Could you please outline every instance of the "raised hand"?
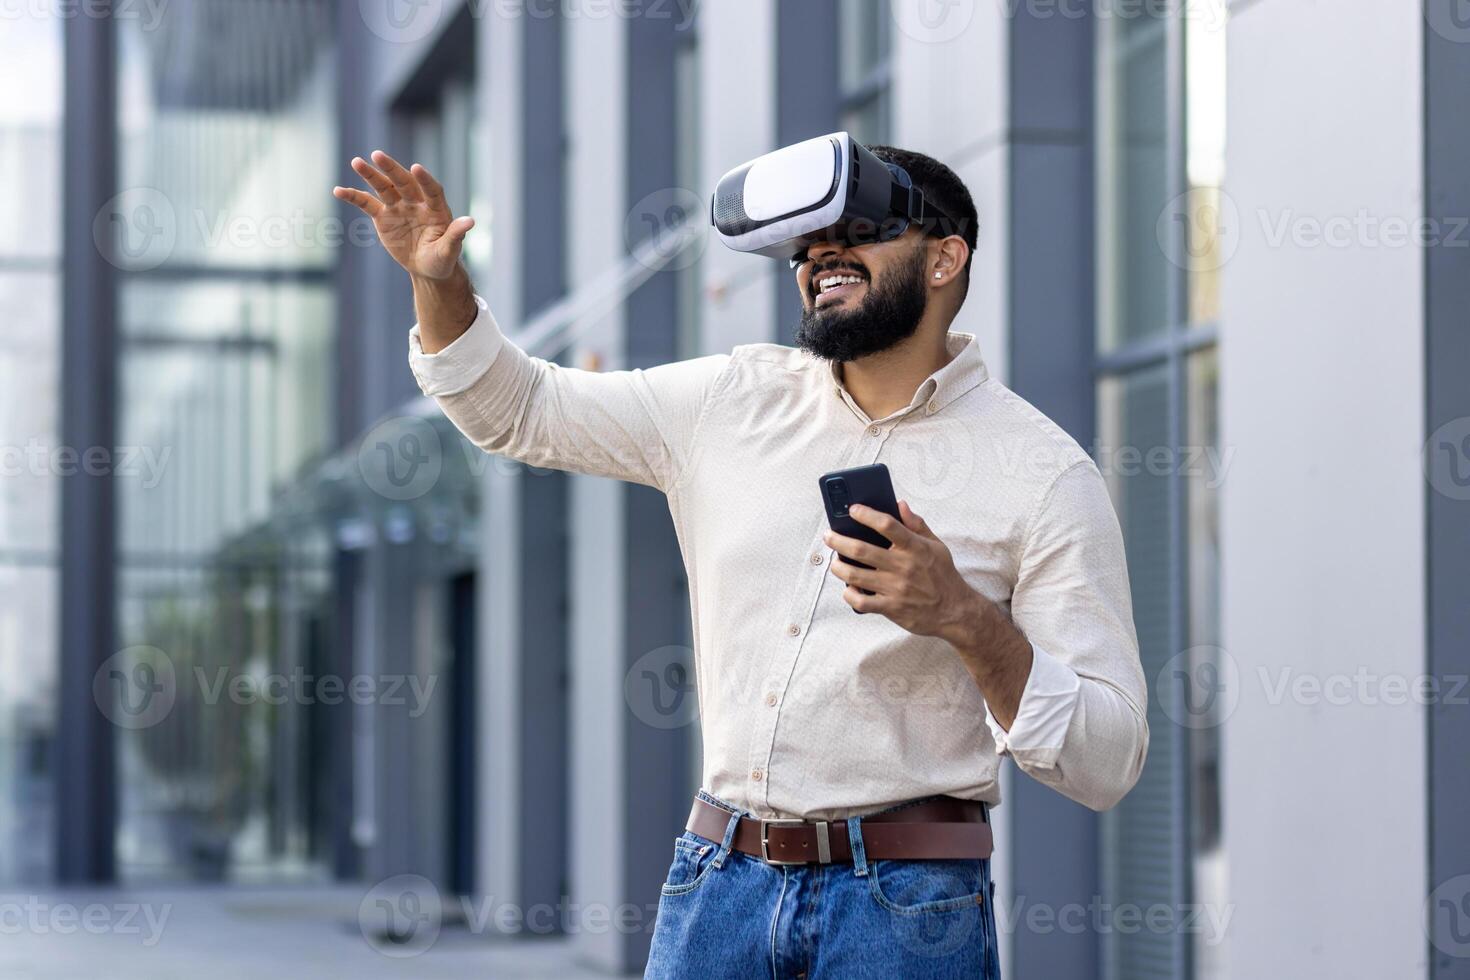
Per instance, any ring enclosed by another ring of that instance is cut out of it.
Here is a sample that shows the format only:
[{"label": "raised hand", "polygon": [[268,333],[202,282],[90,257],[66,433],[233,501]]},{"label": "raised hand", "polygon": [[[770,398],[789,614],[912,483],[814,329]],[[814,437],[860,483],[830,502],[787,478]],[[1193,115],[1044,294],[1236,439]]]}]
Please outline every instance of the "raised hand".
[{"label": "raised hand", "polygon": [[333,188],[334,196],[359,208],[372,219],[380,241],[389,255],[414,277],[429,280],[445,280],[455,274],[465,235],[475,224],[469,216],[454,217],[445,198],[443,188],[427,169],[415,163],[408,170],[383,151],[374,151],[371,163],[359,157],[352,159],[351,167],[376,193],[340,186]]}]

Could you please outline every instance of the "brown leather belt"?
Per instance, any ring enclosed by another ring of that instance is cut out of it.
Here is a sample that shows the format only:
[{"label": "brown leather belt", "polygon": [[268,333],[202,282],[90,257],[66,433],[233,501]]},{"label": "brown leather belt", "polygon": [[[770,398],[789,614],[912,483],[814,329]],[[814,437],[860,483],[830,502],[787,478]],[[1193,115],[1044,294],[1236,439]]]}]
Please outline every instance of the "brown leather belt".
[{"label": "brown leather belt", "polygon": [[[868,860],[921,860],[990,858],[994,842],[983,803],[946,797],[939,797],[894,810],[862,817],[861,828],[864,854]],[[846,821],[805,821],[741,817],[734,838],[733,849],[775,865],[822,863],[849,863],[853,861]],[[714,842],[722,842],[732,813],[696,797],[685,829]]]}]

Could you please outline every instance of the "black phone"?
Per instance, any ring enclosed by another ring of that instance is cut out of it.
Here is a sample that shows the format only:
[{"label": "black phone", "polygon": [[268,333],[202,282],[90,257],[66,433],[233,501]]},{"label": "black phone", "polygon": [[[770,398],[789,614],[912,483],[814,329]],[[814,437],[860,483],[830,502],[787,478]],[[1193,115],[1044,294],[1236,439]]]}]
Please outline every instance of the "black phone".
[{"label": "black phone", "polygon": [[[849,512],[851,505],[860,504],[884,512],[900,520],[896,498],[888,468],[883,464],[879,463],[827,473],[818,479],[830,527],[834,532],[885,548],[891,547],[891,543],[886,537],[851,517]],[[846,558],[839,553],[838,559],[858,567],[869,568],[873,566]],[[866,594],[872,594],[869,590],[859,589]]]}]

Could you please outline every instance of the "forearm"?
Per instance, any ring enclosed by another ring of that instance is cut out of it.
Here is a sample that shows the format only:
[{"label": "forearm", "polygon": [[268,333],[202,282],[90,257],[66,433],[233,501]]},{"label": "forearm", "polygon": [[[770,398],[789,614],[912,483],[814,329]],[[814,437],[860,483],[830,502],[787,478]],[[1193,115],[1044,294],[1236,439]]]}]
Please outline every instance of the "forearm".
[{"label": "forearm", "polygon": [[447,347],[467,331],[475,320],[477,312],[470,279],[462,265],[456,264],[452,273],[444,279],[435,279],[422,276],[411,276],[420,343],[425,354],[435,354]]},{"label": "forearm", "polygon": [[995,604],[972,589],[968,600],[963,603],[948,639],[981,691],[990,714],[1007,730],[1014,722],[1032,665],[1033,653],[1030,643]]}]

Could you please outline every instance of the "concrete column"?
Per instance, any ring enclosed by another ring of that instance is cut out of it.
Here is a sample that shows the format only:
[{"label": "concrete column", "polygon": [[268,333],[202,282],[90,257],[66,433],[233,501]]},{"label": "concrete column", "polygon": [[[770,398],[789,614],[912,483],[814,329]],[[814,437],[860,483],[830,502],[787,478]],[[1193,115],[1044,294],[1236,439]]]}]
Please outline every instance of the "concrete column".
[{"label": "concrete column", "polygon": [[[696,193],[706,202],[725,171],[776,147],[775,88],[776,0],[706,0],[700,5],[701,61],[701,163],[705,178]],[[782,263],[732,251],[709,238],[703,264],[707,300],[703,312],[703,353],[722,353],[741,343],[775,341],[774,290],[789,286],[789,270]]]},{"label": "concrete column", "polygon": [[[571,478],[571,716],[571,893],[583,909],[594,905],[610,912],[626,899],[626,877],[622,854],[626,834],[623,804],[628,778],[623,732],[624,580],[623,487],[613,481],[579,476]],[[626,22],[618,17],[569,19],[566,25],[568,130],[570,137],[568,168],[569,213],[575,216],[575,233],[568,238],[569,287],[589,281],[621,261],[625,253],[624,234],[625,205],[617,189],[624,186]],[[606,370],[622,366],[623,321],[620,309],[613,309],[572,355],[574,362],[595,358]],[[626,969],[624,936],[606,927],[582,929],[575,939],[580,960],[611,972]]]},{"label": "concrete column", "polygon": [[[1358,673],[1413,680],[1425,667],[1424,310],[1424,255],[1393,227],[1410,228],[1423,212],[1423,15],[1418,5],[1375,0],[1347,7],[1271,2],[1235,6],[1229,28],[1225,229],[1239,236],[1222,271],[1220,418],[1223,446],[1234,454],[1221,497],[1222,641],[1239,673],[1239,699],[1223,728],[1223,821],[1233,915],[1225,936],[1230,976],[1425,977],[1426,712],[1376,682],[1330,698],[1334,682]],[[1300,678],[1325,685],[1316,695],[1291,687]]]}]

